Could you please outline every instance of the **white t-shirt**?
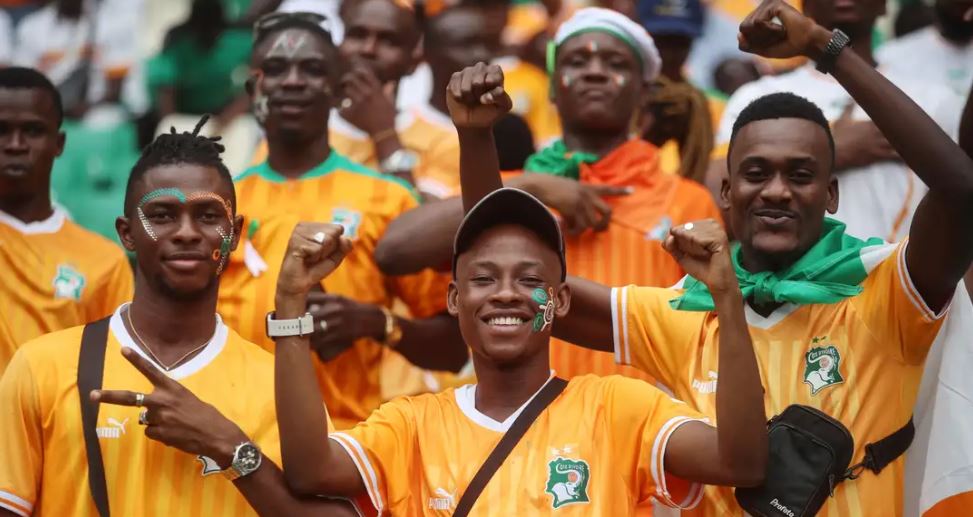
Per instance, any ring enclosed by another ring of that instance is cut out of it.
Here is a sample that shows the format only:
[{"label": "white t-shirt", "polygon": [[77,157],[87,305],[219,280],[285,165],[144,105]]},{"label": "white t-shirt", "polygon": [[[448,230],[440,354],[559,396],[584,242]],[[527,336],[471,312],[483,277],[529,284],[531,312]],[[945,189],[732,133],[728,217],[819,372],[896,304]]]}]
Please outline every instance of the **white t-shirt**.
[{"label": "white t-shirt", "polygon": [[17,26],[13,60],[15,64],[35,68],[43,72],[56,85],[61,85],[79,66],[84,53],[93,50],[94,56],[87,95],[90,102],[100,100],[105,94],[108,77],[123,77],[138,58],[137,49],[137,33],[142,0],[104,0],[98,4],[95,14],[95,36],[91,39],[91,15],[93,4],[87,3],[84,14],[78,21],[59,19],[55,2],[25,17]]},{"label": "white t-shirt", "polygon": [[930,26],[889,42],[879,48],[876,53],[877,59],[890,74],[897,76],[911,76],[919,78],[926,82],[945,85],[964,98],[969,95],[970,89],[973,84],[973,42],[961,47],[943,38],[935,27]]},{"label": "white t-shirt", "polygon": [[[915,208],[928,189],[910,169],[901,163],[883,162],[860,168],[844,170],[838,173],[839,193],[839,208],[834,217],[846,223],[848,232],[861,238],[878,237],[894,242],[907,236]],[[818,72],[809,64],[787,74],[765,77],[741,87],[728,101],[717,135],[717,144],[725,144],[729,142],[733,124],[743,109],[758,97],[777,92],[790,92],[806,98],[816,104],[833,124],[852,100],[842,86],[830,76]],[[958,133],[959,122],[964,100],[945,87],[927,81],[919,82],[885,74],[888,78],[908,95],[921,107],[955,140]],[[868,116],[857,106],[851,116],[857,120],[868,120]]]}]

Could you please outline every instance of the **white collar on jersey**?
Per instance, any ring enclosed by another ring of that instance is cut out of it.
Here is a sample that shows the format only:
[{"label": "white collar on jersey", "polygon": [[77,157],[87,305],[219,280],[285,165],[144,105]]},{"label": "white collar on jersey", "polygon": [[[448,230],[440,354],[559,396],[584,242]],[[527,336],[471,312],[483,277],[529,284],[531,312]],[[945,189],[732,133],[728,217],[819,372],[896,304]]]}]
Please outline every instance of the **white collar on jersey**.
[{"label": "white collar on jersey", "polygon": [[471,420],[475,423],[489,430],[501,433],[505,433],[524,409],[553,377],[556,373],[552,369],[548,380],[522,405],[502,422],[499,422],[477,410],[475,406],[475,402],[476,384],[470,384],[459,387],[455,391],[455,395],[456,401],[461,411]]},{"label": "white collar on jersey", "polygon": [[51,216],[43,220],[29,223],[26,223],[0,210],[0,223],[7,225],[20,233],[29,235],[36,234],[46,234],[55,233],[60,230],[67,218],[66,211],[55,205]]},{"label": "white collar on jersey", "polygon": [[197,372],[209,364],[218,356],[225,346],[228,335],[228,329],[218,314],[215,315],[215,331],[213,337],[202,351],[185,363],[167,372],[137,345],[126,328],[121,314],[123,309],[129,306],[131,302],[127,302],[116,309],[110,320],[110,330],[123,348],[130,348],[174,380],[180,380]]}]

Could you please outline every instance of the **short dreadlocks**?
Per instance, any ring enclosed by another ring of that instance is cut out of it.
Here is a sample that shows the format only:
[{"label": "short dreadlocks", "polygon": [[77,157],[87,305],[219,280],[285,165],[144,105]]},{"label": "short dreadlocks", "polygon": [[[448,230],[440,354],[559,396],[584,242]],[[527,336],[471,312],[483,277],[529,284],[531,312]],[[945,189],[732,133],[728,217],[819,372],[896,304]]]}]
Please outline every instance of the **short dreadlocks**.
[{"label": "short dreadlocks", "polygon": [[140,181],[147,171],[159,166],[179,164],[190,164],[217,169],[221,179],[229,183],[231,196],[229,201],[235,213],[236,201],[232,176],[220,156],[225,149],[223,145],[219,143],[220,137],[208,137],[198,134],[209,118],[209,115],[204,115],[195,127],[192,133],[188,132],[177,133],[174,127],[167,133],[160,135],[143,150],[139,159],[132,168],[126,188],[124,212],[129,217],[135,209],[133,195],[134,186]]}]

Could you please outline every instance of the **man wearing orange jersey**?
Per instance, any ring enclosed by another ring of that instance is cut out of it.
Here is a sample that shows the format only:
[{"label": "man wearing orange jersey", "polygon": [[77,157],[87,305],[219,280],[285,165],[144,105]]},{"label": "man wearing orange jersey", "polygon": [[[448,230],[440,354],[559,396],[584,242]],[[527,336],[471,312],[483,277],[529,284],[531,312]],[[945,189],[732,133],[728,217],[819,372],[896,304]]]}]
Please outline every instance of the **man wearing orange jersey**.
[{"label": "man wearing orange jersey", "polygon": [[[557,48],[553,79],[555,98],[565,129],[563,140],[529,158],[526,174],[510,177],[506,184],[532,193],[563,216],[571,233],[566,240],[568,268],[573,275],[609,284],[672,285],[685,273],[660,244],[671,228],[689,221],[708,218],[719,219],[719,212],[702,185],[660,172],[658,149],[644,141],[630,138],[631,121],[648,92],[648,83],[658,75],[660,60],[649,35],[637,24],[616,13],[602,9],[582,10],[562,25],[555,40]],[[425,205],[392,222],[377,251],[378,262],[387,273],[401,274],[448,262],[451,239],[463,215],[459,198]],[[615,373],[648,378],[636,369],[616,365],[611,355],[558,343],[552,349],[552,368],[564,378],[587,373],[604,375]],[[420,238],[424,246],[413,245]]]},{"label": "man wearing orange jersey", "polygon": [[[131,172],[123,215],[116,224],[124,246],[136,254],[137,276],[134,298],[95,325],[103,325],[103,342],[85,344],[103,347],[102,383],[98,391],[78,393],[82,335],[88,331],[80,326],[48,334],[21,346],[0,382],[0,516],[96,517],[103,514],[88,491],[89,464],[101,462],[106,509],[115,515],[244,516],[356,516],[347,502],[295,497],[285,485],[279,467],[279,444],[273,396],[272,356],[225,326],[215,311],[220,273],[241,232],[242,218],[236,215],[232,180],[220,157],[222,145],[194,133],[164,134],[148,146]],[[94,405],[94,447],[101,452],[97,458],[86,453],[81,403]]]},{"label": "man wearing orange jersey", "polygon": [[[245,242],[230,260],[221,292],[219,309],[230,327],[271,351],[274,343],[265,335],[265,316],[273,310],[273,291],[291,230],[298,221],[330,221],[343,226],[355,245],[351,258],[321,286],[324,292],[313,293],[308,310],[315,316],[315,344],[320,385],[337,426],[342,429],[364,419],[381,401],[379,364],[388,349],[393,349],[418,366],[438,370],[458,370],[468,357],[455,320],[445,313],[445,294],[449,277],[430,270],[401,278],[387,278],[380,273],[372,256],[375,244],[390,220],[418,204],[418,197],[406,182],[352,162],[329,146],[329,112],[338,98],[334,93],[339,73],[337,52],[328,35],[313,18],[303,14],[276,14],[264,18],[256,24],[253,60],[257,75],[252,85],[255,108],[266,132],[270,151],[266,161],[239,174],[235,180],[241,214],[247,219]],[[395,298],[403,300],[414,320],[394,315],[389,311]]]},{"label": "man wearing orange jersey", "polygon": [[[414,69],[421,56],[419,21],[412,7],[393,0],[355,0],[343,3],[341,11],[345,34],[338,50],[346,69],[341,72],[336,105],[330,116],[330,143],[333,148],[353,161],[398,177],[412,184],[426,197],[445,197],[458,190],[458,144],[447,117],[429,105],[426,98],[397,110],[395,98],[399,82]],[[255,161],[263,161],[268,153],[265,141],[255,153]]]},{"label": "man wearing orange jersey", "polygon": [[[809,405],[844,423],[854,438],[853,465],[864,460],[867,446],[903,427],[913,414],[927,353],[940,334],[950,301],[973,256],[973,232],[968,231],[973,212],[973,163],[921,109],[858,54],[845,47],[848,38],[839,31],[829,31],[779,0],[768,0],[741,24],[741,48],[768,57],[804,56],[813,59],[853,96],[909,167],[928,185],[929,191],[916,211],[907,241],[887,245],[880,239],[860,240],[847,234],[844,225],[824,216],[837,210],[839,195],[832,131],[820,108],[788,92],[762,97],[743,110],[733,127],[728,159],[729,177],[723,181],[721,198],[729,213],[729,225],[741,243],[732,251],[737,275],[747,301],[746,313],[766,391],[765,405],[775,415],[791,404]],[[714,318],[712,301],[697,280],[689,276],[679,290],[631,286],[616,289],[572,279],[572,312],[554,328],[560,338],[615,353],[617,361],[643,368],[700,412],[714,417],[714,390],[721,388],[728,370],[717,367],[718,337],[725,329]],[[903,461],[900,457],[878,473],[869,469],[837,486],[822,508],[820,516],[903,515]],[[697,514],[710,516],[744,514],[729,490],[710,488]],[[952,450],[947,442],[929,445]],[[483,191],[500,181],[495,176]]]},{"label": "man wearing orange jersey", "polygon": [[[499,189],[480,199],[466,195],[484,172],[496,174],[498,164],[491,126],[511,108],[511,100],[503,90],[501,69],[481,64],[458,73],[450,85],[450,111],[461,141],[464,206],[469,211],[456,235],[449,299],[450,312],[459,318],[463,336],[472,349],[478,383],[436,394],[395,399],[348,432],[329,434],[309,361],[309,339],[298,336],[278,338],[275,371],[278,411],[288,484],[300,493],[357,496],[366,492],[380,515],[467,515],[519,515],[554,515],[629,516],[651,499],[678,509],[695,506],[701,482],[743,486],[760,483],[768,451],[758,372],[745,322],[742,297],[734,278],[725,234],[716,221],[706,221],[694,229],[673,228],[665,245],[688,271],[700,275],[715,293],[722,325],[720,361],[726,371],[719,402],[720,427],[714,429],[687,407],[642,381],[616,376],[579,376],[567,382],[550,374],[548,352],[552,326],[570,310],[571,293],[565,282],[564,242],[557,221],[539,200],[518,189]],[[278,283],[275,318],[300,318],[310,289],[336,264],[349,244],[338,228],[312,224],[295,229]],[[524,414],[536,415],[485,484],[471,486],[471,480],[497,443]],[[534,414],[525,409],[536,395],[557,389],[547,406]],[[472,486],[483,486],[477,498]]]},{"label": "man wearing orange jersey", "polygon": [[132,273],[124,253],[113,243],[74,224],[63,209],[52,205],[50,197],[50,179],[53,162],[63,149],[66,136],[60,131],[63,115],[59,93],[47,78],[35,70],[15,67],[0,70],[0,315],[0,376],[20,345],[43,334],[103,318],[132,296]]}]

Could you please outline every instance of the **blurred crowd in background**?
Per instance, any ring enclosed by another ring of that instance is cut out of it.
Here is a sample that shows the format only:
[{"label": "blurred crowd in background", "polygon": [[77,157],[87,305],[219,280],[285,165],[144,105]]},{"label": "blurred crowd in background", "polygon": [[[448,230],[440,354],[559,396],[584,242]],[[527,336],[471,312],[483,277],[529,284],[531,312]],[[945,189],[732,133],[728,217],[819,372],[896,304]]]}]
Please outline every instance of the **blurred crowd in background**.
[{"label": "blurred crowd in background", "polygon": [[[53,172],[54,199],[81,225],[116,241],[114,218],[120,213],[126,179],[140,148],[169,126],[187,129],[205,112],[215,116],[206,129],[211,134],[221,133],[228,150],[224,157],[231,171],[241,171],[261,156],[261,131],[253,116],[245,85],[249,73],[253,21],[272,10],[322,12],[337,44],[346,36],[339,0],[0,0],[0,63],[34,67],[48,75],[61,91],[67,116],[67,145]],[[643,24],[654,38],[663,60],[663,69],[640,129],[645,139],[661,147],[662,169],[704,182],[709,161],[719,143],[718,130],[728,97],[744,85],[766,75],[777,75],[802,65],[799,61],[758,61],[734,48],[738,23],[757,3],[752,0],[498,0],[429,0],[418,3],[426,43],[423,56],[412,70],[390,70],[400,112],[430,103],[430,93],[441,80],[435,77],[483,60],[502,64],[519,119],[500,126],[498,133],[504,169],[520,169],[526,157],[561,135],[556,111],[549,101],[544,49],[559,21],[581,6],[600,4],[621,11]],[[920,60],[935,76],[924,76],[955,91],[958,99],[965,97],[973,76],[973,54],[969,31],[953,1],[890,0],[871,37],[881,69],[890,74],[897,65],[913,73]],[[459,4],[474,4],[466,10],[451,8]]]}]

